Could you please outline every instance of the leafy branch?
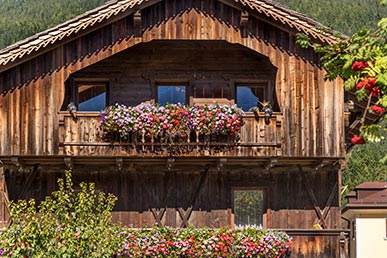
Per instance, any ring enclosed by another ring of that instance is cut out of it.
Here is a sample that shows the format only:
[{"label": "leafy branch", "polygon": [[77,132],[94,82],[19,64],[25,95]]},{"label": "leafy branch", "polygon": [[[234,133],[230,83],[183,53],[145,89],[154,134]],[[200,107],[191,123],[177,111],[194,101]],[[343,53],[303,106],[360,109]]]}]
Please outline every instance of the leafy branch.
[{"label": "leafy branch", "polygon": [[376,125],[369,125],[365,124],[365,119],[368,112],[381,117],[387,107],[387,71],[387,18],[379,20],[378,27],[375,31],[367,30],[361,30],[349,38],[338,40],[337,44],[323,45],[312,43],[306,35],[299,34],[297,38],[297,43],[303,47],[311,47],[318,53],[322,54],[321,60],[323,67],[327,72],[325,80],[333,80],[340,76],[344,81],[344,88],[348,91],[354,91],[358,100],[364,102],[367,98],[367,103],[362,115],[360,131],[360,135],[355,135],[352,139],[352,144],[363,144],[367,142],[377,142],[383,139],[380,126]]}]

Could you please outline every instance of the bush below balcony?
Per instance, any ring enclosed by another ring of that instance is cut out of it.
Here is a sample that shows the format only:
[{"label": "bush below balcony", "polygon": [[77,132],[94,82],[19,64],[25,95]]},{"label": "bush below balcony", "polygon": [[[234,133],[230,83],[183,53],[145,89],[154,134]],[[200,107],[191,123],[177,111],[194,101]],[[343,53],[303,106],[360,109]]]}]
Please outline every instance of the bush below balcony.
[{"label": "bush below balcony", "polygon": [[114,104],[116,105],[108,107],[100,114],[101,120],[101,128],[108,140],[113,141],[130,141],[134,135],[143,140],[147,138],[165,143],[188,141],[194,133],[203,136],[224,135],[232,136],[239,133],[243,123],[242,121],[243,111],[235,105],[201,105],[187,106],[179,104],[170,104],[163,106],[148,104],[144,104],[134,107],[128,107],[124,105]]},{"label": "bush below balcony", "polygon": [[58,180],[59,190],[54,192],[36,207],[34,200],[27,201],[23,200],[11,204],[11,218],[12,222],[9,227],[2,229],[0,237],[0,257],[88,257],[93,258],[108,257],[271,257],[289,257],[291,241],[289,236],[281,232],[267,231],[254,227],[238,228],[234,230],[225,228],[221,229],[200,229],[188,228],[180,229],[164,227],[145,229],[130,229],[113,224],[111,214],[115,202],[117,198],[110,194],[106,195],[102,193],[96,194],[93,184],[80,183],[81,191],[76,193],[72,186],[71,173],[66,171],[66,178]]}]

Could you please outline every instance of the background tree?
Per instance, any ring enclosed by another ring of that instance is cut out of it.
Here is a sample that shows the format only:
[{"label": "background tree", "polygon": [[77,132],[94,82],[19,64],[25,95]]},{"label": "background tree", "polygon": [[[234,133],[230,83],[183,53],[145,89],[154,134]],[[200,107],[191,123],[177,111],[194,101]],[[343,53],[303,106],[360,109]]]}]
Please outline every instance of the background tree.
[{"label": "background tree", "polygon": [[0,49],[12,44],[19,40],[26,38],[39,32],[52,27],[63,22],[105,3],[108,0],[24,0],[0,0]]},{"label": "background tree", "polygon": [[380,19],[387,16],[387,8],[381,4],[380,0],[275,0],[275,1],[287,6],[292,9],[302,13],[313,19],[322,23],[322,24],[347,35],[351,35],[361,29],[374,29]]}]

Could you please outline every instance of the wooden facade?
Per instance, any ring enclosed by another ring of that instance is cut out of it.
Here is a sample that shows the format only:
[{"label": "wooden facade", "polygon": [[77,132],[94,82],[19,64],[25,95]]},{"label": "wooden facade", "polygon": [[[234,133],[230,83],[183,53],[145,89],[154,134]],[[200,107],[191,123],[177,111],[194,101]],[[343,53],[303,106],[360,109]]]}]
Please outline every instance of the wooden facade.
[{"label": "wooden facade", "polygon": [[[97,189],[116,194],[119,198],[114,214],[114,219],[132,227],[147,227],[157,225],[211,227],[234,226],[233,218],[232,189],[263,189],[265,194],[264,227],[286,230],[296,240],[291,254],[295,257],[338,257],[340,229],[340,163],[345,156],[344,95],[341,79],[330,82],[324,80],[325,71],[320,67],[317,56],[312,49],[303,49],[295,43],[295,34],[302,31],[321,43],[330,43],[334,41],[332,34],[317,31],[318,24],[270,1],[228,1],[224,0],[152,1],[129,0],[109,2],[104,6],[57,27],[37,35],[0,52],[0,135],[0,155],[2,175],[2,220],[7,220],[6,200],[34,197],[39,200],[55,189],[56,178],[63,175],[63,169],[73,169],[75,181],[95,181]],[[107,84],[107,104],[120,103],[135,106],[142,102],[157,103],[156,86],[161,83],[187,85],[187,103],[221,101],[236,102],[235,90],[238,85],[264,83],[267,97],[274,104],[275,112],[267,125],[261,115],[246,112],[240,138],[215,138],[210,144],[199,137],[180,146],[165,146],[147,141],[109,143],[103,140],[98,112],[78,112],[76,120],[66,109],[78,82],[102,82]],[[198,86],[220,84],[227,93],[223,99],[195,98],[194,91]],[[320,224],[323,230],[313,230],[314,224]]]}]

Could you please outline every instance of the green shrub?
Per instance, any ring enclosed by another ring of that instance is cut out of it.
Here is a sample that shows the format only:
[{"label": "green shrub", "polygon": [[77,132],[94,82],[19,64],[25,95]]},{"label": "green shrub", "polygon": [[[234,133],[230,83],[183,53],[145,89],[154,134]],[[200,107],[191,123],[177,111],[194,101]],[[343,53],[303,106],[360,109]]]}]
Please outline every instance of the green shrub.
[{"label": "green shrub", "polygon": [[65,171],[65,180],[58,179],[59,190],[54,192],[43,201],[37,208],[34,199],[28,201],[22,200],[10,204],[12,224],[2,233],[2,250],[4,256],[12,257],[110,257],[118,250],[119,240],[114,237],[118,233],[118,228],[112,224],[111,213],[117,198],[111,194],[107,195],[103,193],[95,194],[94,184],[81,183],[79,192],[74,191],[70,171]]}]

